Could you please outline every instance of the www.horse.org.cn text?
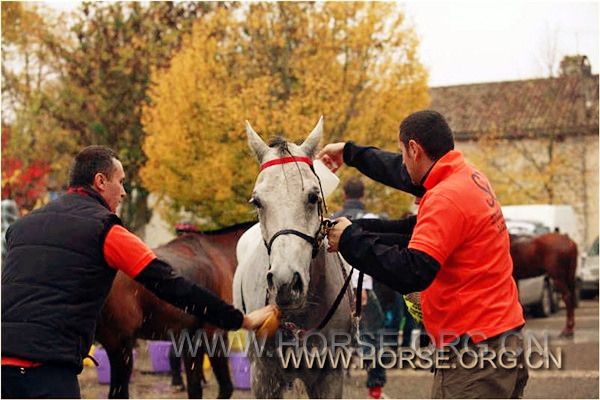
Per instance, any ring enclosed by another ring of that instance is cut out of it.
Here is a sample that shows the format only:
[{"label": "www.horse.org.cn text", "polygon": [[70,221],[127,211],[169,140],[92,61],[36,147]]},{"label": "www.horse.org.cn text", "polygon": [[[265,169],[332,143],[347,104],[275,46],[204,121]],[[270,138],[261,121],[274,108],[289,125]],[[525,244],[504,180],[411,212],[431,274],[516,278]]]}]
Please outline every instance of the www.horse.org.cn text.
[{"label": "www.horse.org.cn text", "polygon": [[211,357],[217,353],[228,355],[236,349],[252,358],[261,357],[278,357],[282,368],[321,368],[325,367],[364,368],[376,362],[385,369],[399,368],[422,369],[453,369],[459,367],[470,369],[489,367],[496,368],[521,368],[525,366],[530,369],[561,369],[563,364],[562,349],[558,347],[552,350],[549,341],[549,336],[545,331],[541,336],[526,332],[523,336],[523,345],[518,349],[504,344],[506,339],[510,337],[510,333],[498,339],[499,345],[492,348],[485,343],[463,345],[457,340],[440,350],[432,346],[418,347],[419,337],[415,335],[411,347],[402,347],[394,346],[393,335],[383,332],[378,335],[363,334],[354,337],[346,332],[335,333],[327,337],[319,332],[311,332],[301,337],[291,337],[280,331],[272,339],[260,338],[250,333],[244,342],[239,336],[233,336],[230,341],[219,335],[212,336],[200,328],[193,334],[186,330],[177,335],[169,332],[176,356],[181,356],[185,351],[195,356],[201,351]]}]

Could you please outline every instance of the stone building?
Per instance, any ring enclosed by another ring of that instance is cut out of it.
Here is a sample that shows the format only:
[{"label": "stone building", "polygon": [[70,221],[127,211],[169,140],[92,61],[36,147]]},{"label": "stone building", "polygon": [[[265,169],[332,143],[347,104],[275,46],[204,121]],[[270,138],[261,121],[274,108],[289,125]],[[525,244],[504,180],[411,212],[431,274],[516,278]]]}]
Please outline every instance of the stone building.
[{"label": "stone building", "polygon": [[593,75],[587,56],[576,55],[563,58],[559,77],[514,81],[484,83],[430,88],[431,107],[445,115],[455,133],[458,148],[489,176],[503,204],[571,204],[578,213],[582,242],[586,247],[598,236],[598,142],[599,138],[598,75]]}]

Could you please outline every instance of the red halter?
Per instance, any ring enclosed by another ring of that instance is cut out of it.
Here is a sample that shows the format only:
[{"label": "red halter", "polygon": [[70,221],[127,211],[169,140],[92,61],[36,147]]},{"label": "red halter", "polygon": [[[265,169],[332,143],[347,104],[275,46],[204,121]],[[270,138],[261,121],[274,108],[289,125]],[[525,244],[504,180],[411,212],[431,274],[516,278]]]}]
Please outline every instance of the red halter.
[{"label": "red halter", "polygon": [[260,167],[260,171],[261,171],[271,166],[275,165],[288,163],[293,162],[303,162],[311,166],[311,168],[313,164],[312,161],[309,157],[301,156],[288,156],[290,157],[285,157],[276,159],[263,163]]}]

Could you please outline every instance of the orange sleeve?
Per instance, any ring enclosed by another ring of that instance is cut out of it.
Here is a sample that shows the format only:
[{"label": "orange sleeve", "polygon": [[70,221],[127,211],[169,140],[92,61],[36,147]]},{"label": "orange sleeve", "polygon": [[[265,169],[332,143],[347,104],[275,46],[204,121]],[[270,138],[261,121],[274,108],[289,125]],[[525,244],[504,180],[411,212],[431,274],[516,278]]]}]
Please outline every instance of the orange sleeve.
[{"label": "orange sleeve", "polygon": [[134,278],[152,261],[157,257],[154,253],[141,239],[120,225],[114,225],[109,231],[105,239],[103,251],[105,259],[109,266],[122,271],[130,277]]},{"label": "orange sleeve", "polygon": [[420,206],[415,227],[408,246],[409,248],[421,251],[431,256],[442,266],[455,249],[464,239],[463,228],[465,224],[464,217],[462,213],[455,204],[444,196],[438,194],[430,197]]}]

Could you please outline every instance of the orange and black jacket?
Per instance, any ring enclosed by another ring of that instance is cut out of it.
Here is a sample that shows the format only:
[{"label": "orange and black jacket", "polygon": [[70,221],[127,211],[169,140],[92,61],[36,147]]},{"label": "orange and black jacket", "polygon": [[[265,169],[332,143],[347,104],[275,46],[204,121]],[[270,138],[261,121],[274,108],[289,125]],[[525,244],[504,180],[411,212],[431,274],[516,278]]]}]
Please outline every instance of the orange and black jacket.
[{"label": "orange and black jacket", "polygon": [[[121,269],[163,299],[197,316],[204,321],[226,329],[240,329],[243,319],[243,314],[210,292],[182,278],[167,264],[157,259],[149,249],[140,246],[136,254],[131,245],[135,240],[122,240],[128,236],[137,238],[122,227],[119,218],[109,210],[102,197],[92,190],[79,188],[18,220],[7,231],[7,256],[2,269],[2,365],[21,365],[25,362],[32,366],[48,363],[65,363],[80,369],[94,338],[96,321],[113,282],[117,269]],[[127,262],[127,254],[134,254],[133,260]]]},{"label": "orange and black jacket", "polygon": [[[423,290],[431,284],[440,268],[440,264],[432,257],[420,250],[406,249],[416,222],[416,216],[411,216],[405,219],[397,220],[365,219],[357,220],[345,229],[340,239],[339,251],[351,265],[389,287],[401,293],[408,293]],[[420,197],[424,195],[425,190],[421,185],[413,185],[399,153],[388,152],[374,147],[359,146],[350,141],[344,147],[344,163],[355,168],[368,177],[383,184]]]},{"label": "orange and black jacket", "polygon": [[[483,174],[467,163],[459,151],[451,150],[435,162],[421,181],[426,191],[422,196],[415,226],[408,245],[385,243],[379,234],[353,223],[342,234],[339,247],[343,256],[350,264],[400,292],[422,291],[421,300],[424,323],[435,345],[440,349],[466,334],[475,343],[517,328],[524,324],[522,308],[519,303],[516,285],[512,276],[512,263],[509,250],[509,239],[500,206],[489,182]],[[349,143],[346,153],[356,156],[360,159],[344,159],[348,164],[359,163],[364,174],[377,176],[382,183],[395,182],[395,187],[416,194],[415,188],[402,179],[408,175],[397,169],[402,167],[401,157],[390,155],[373,148],[361,148]],[[464,306],[476,303],[477,307]]]}]

